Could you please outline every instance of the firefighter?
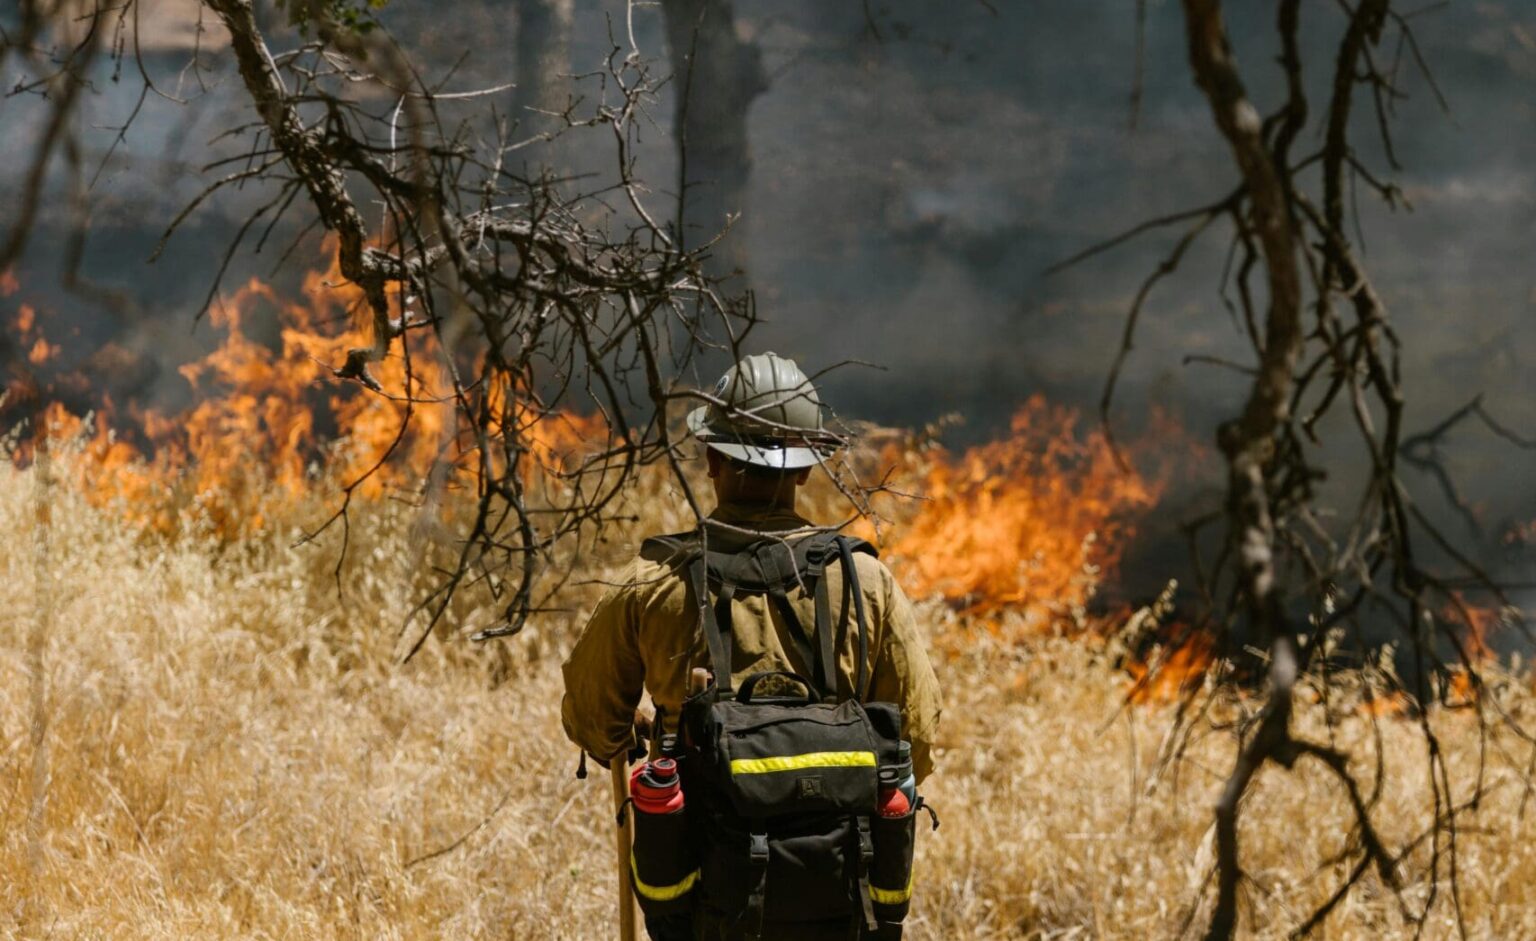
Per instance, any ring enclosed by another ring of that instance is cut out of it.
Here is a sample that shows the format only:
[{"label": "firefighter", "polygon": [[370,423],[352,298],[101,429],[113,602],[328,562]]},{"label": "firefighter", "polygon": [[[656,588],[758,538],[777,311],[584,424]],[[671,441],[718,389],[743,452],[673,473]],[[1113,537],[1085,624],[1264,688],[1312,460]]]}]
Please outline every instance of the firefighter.
[{"label": "firefighter", "polygon": [[[698,531],[716,553],[754,544],[767,537],[786,545],[825,532],[797,512],[797,491],[836,444],[824,427],[821,405],[811,382],[793,361],[770,353],[745,357],[714,386],[714,401],[688,415],[689,432],[702,443],[717,504]],[[597,606],[563,669],[565,688],[561,716],[567,737],[599,761],[621,760],[636,747],[635,717],[643,692],[648,692],[665,726],[680,715],[693,671],[714,666],[697,604],[692,603],[686,576],[652,553],[641,553]],[[910,743],[912,771],[919,784],[932,770],[932,745],[940,713],[940,692],[910,604],[891,573],[870,551],[843,556],[854,568],[856,592],[862,602],[861,631],[845,630],[832,669],[837,700],[891,703],[900,711],[901,737]],[[805,590],[786,592],[790,613],[766,595],[736,595],[728,625],[731,686],[760,671],[783,671],[810,677],[819,665],[808,661],[804,625],[816,625],[816,600]],[[705,931],[706,913],[690,913],[684,919],[647,919],[652,937],[666,941],[730,936]],[[842,565],[825,566],[826,595],[850,609]],[[770,923],[758,936],[808,939],[804,924],[776,931]],[[868,620],[864,670],[859,668],[860,636]]]}]

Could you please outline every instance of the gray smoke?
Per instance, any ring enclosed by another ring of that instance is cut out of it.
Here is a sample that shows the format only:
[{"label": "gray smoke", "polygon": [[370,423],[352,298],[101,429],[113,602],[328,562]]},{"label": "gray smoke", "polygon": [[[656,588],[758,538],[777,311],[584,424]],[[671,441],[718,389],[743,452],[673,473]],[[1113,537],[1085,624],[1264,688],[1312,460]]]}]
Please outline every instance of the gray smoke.
[{"label": "gray smoke", "polygon": [[[760,44],[773,82],[749,112],[753,154],[750,201],[742,234],[764,323],[752,345],[798,358],[811,371],[851,357],[885,369],[847,368],[826,379],[826,394],[844,416],[909,426],[955,411],[968,419],[958,442],[994,435],[1020,401],[1036,391],[1092,412],[1133,292],[1176,237],[1164,231],[1049,278],[1046,267],[1141,220],[1216,199],[1236,183],[1234,167],[1189,76],[1177,3],[1149,3],[1141,108],[1131,128],[1135,49],[1133,5],[1086,2],[970,4],[896,0],[863,5],[796,0],[737,3],[738,31]],[[1417,19],[1420,43],[1451,108],[1448,116],[1405,51],[1393,126],[1400,181],[1415,210],[1391,213],[1364,191],[1357,200],[1367,262],[1404,338],[1411,429],[1430,425],[1477,393],[1508,426],[1536,435],[1536,162],[1536,4],[1455,2]],[[155,396],[171,400],[185,391],[170,365],[195,354],[214,338],[190,321],[233,229],[267,193],[231,193],[208,205],[156,266],[143,266],[148,247],[177,208],[213,176],[207,144],[238,102],[228,61],[213,55],[201,85],[179,71],[185,55],[162,61],[159,76],[203,97],[193,108],[152,99],[98,184],[87,265],[95,278],[134,295],[143,313],[131,320],[52,292],[48,302],[69,307],[86,332],[106,334],[158,361]],[[1183,360],[1191,355],[1246,361],[1245,340],[1216,292],[1227,244],[1219,229],[1153,294],[1119,395],[1117,416],[1134,429],[1154,403],[1180,416],[1201,439],[1240,406],[1246,387],[1240,374]],[[453,88],[493,84],[511,75],[512,5],[493,0],[454,4],[451,18],[421,0],[393,0],[384,17],[435,65],[458,63]],[[1470,426],[1453,437],[1454,462],[1489,529],[1536,515],[1530,484],[1536,461]],[[1232,34],[1253,96],[1263,107],[1278,101],[1280,76],[1268,4],[1231,4]],[[572,71],[594,70],[610,52],[609,26],[622,31],[622,4],[589,0],[578,5]],[[675,187],[671,87],[649,115],[640,172],[662,196]],[[1314,109],[1327,99],[1326,64],[1341,18],[1328,4],[1305,4],[1304,57],[1312,68]],[[36,131],[26,100],[5,102],[0,161],[16,169]],[[44,295],[63,223],[63,212],[52,214],[27,259],[28,284]],[[129,83],[103,83],[87,123],[118,124],[134,102]],[[1391,176],[1370,109],[1362,100],[1352,130],[1363,161]],[[637,8],[637,40],[667,69],[659,10]],[[580,170],[605,167],[606,143],[573,138],[562,158]],[[262,255],[237,257],[229,283],[268,270],[285,239],[275,235]],[[222,141],[212,152],[228,156],[249,140]],[[91,138],[98,158],[111,141],[109,131]],[[1347,463],[1335,475],[1341,489],[1351,476]]]}]

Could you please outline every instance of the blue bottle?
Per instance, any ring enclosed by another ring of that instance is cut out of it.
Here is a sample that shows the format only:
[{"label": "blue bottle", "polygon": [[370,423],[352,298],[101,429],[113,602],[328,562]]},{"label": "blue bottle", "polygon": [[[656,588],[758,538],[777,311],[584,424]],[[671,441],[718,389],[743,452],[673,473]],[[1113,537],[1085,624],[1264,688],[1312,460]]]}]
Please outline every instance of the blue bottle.
[{"label": "blue bottle", "polygon": [[910,806],[916,806],[917,790],[914,769],[911,756],[911,744],[903,739],[898,745],[897,784],[898,789],[906,795]]}]

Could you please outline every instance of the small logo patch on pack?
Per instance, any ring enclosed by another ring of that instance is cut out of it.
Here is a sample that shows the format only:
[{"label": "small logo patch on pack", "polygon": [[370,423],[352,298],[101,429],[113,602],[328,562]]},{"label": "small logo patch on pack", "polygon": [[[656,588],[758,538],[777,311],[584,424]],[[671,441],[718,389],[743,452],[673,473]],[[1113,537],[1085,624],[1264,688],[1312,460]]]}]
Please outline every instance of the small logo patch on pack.
[{"label": "small logo patch on pack", "polygon": [[801,798],[819,798],[824,796],[822,777],[818,776],[806,776],[797,778],[797,795]]}]

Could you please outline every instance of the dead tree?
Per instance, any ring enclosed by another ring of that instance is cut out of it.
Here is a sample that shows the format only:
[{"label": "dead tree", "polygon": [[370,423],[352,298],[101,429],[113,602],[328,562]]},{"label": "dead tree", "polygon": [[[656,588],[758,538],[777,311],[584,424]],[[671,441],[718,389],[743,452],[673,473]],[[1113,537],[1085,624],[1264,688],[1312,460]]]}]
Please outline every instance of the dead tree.
[{"label": "dead tree", "polygon": [[[538,605],[535,578],[552,545],[609,519],[624,485],[642,463],[677,459],[666,406],[686,392],[687,365],[701,348],[739,340],[752,325],[749,306],[721,295],[702,270],[700,256],[684,250],[645,204],[634,171],[635,118],[658,86],[631,39],[617,39],[588,112],[561,118],[562,130],[602,136],[614,152],[615,177],[608,193],[563,195],[543,179],[522,177],[510,167],[526,140],[512,137],[508,125],[467,119],[464,110],[484,101],[487,115],[502,87],[452,92],[432,84],[371,16],[367,3],[293,0],[283,8],[301,37],[286,49],[270,45],[250,0],[207,0],[207,16],[224,28],[253,123],[228,129],[231,137],[248,142],[236,159],[215,163],[223,174],[167,226],[166,239],[204,202],[229,186],[260,187],[269,197],[239,229],[224,264],[252,229],[272,231],[290,211],[335,235],[340,272],[367,298],[359,315],[371,326],[372,343],[333,365],[335,376],[383,394],[372,367],[384,358],[425,355],[413,336],[434,334],[453,387],[426,391],[407,382],[397,446],[429,395],[454,403],[457,423],[442,445],[444,469],[429,475],[419,498],[429,503],[449,481],[473,493],[476,509],[469,532],[457,534],[458,556],[422,603],[409,649],[416,650],[465,584],[479,584],[501,600],[502,622],[484,626],[493,634],[514,633]],[[27,4],[20,33],[8,38],[6,53],[27,58],[50,105],[20,209],[0,263],[10,262],[25,246],[45,170],[69,144],[76,97],[89,86],[96,56],[111,56],[132,69],[136,3],[88,8],[62,2]],[[575,466],[545,469],[565,479],[563,487],[530,493],[538,422],[564,409],[600,415],[607,438]],[[345,528],[356,481],[348,481],[341,507],[329,523]]]},{"label": "dead tree", "polygon": [[122,21],[104,3],[88,6],[65,0],[22,0],[17,28],[0,36],[0,67],[17,68],[22,76],[4,92],[7,99],[34,97],[51,102],[25,171],[20,191],[0,233],[0,272],[9,269],[26,249],[42,206],[49,171],[61,157],[69,172],[68,183],[71,206],[79,205],[86,183],[77,118],[79,100],[88,93],[93,68],[112,53],[112,24]]},{"label": "dead tree", "polygon": [[[1457,868],[1457,822],[1485,793],[1481,769],[1469,793],[1453,794],[1443,751],[1426,715],[1437,692],[1425,677],[1458,671],[1471,691],[1481,737],[1500,725],[1536,749],[1536,738],[1485,693],[1482,665],[1466,644],[1475,631],[1465,592],[1477,592],[1523,631],[1526,626],[1499,584],[1431,520],[1402,471],[1404,462],[1433,462],[1433,443],[1451,425],[1473,414],[1517,444],[1530,444],[1492,422],[1476,401],[1425,435],[1406,435],[1398,336],[1346,225],[1345,192],[1357,185],[1396,207],[1403,193],[1363,163],[1350,142],[1350,118],[1360,94],[1368,96],[1387,157],[1395,170],[1390,120],[1404,62],[1415,64],[1438,98],[1439,90],[1417,47],[1409,17],[1387,0],[1362,0],[1344,11],[1324,103],[1312,107],[1300,47],[1301,0],[1282,0],[1274,7],[1285,98],[1265,114],[1251,99],[1229,42],[1220,0],[1183,0],[1189,64],[1239,173],[1236,188],[1207,205],[1147,222],[1082,254],[1080,258],[1157,228],[1184,226],[1170,253],[1137,291],[1101,404],[1106,427],[1116,384],[1152,287],[1176,270],[1191,246],[1221,221],[1233,232],[1222,292],[1244,324],[1255,361],[1240,366],[1250,379],[1243,411],[1217,431],[1227,475],[1225,510],[1189,527],[1193,540],[1217,525],[1221,550],[1198,573],[1204,599],[1203,625],[1221,638],[1242,637],[1262,648],[1265,697],[1262,707],[1236,725],[1237,755],[1214,812],[1216,890],[1205,937],[1231,939],[1239,925],[1238,893],[1244,877],[1237,829],[1245,797],[1263,768],[1316,760],[1334,775],[1355,816],[1354,862],[1346,879],[1293,932],[1300,937],[1318,926],[1367,872],[1374,871],[1396,896],[1403,919],[1421,932],[1442,888],[1448,891],[1463,936]],[[1330,638],[1383,617],[1395,623],[1415,662],[1413,703],[1426,746],[1433,817],[1429,831],[1399,848],[1388,845],[1372,818],[1376,795],[1350,768],[1348,754],[1293,730],[1297,683],[1304,677],[1326,690],[1340,679],[1325,663]],[[1337,409],[1352,417],[1354,448],[1370,471],[1342,524],[1325,522],[1315,484],[1321,479],[1319,422]],[[1427,842],[1429,896],[1417,906],[1403,892],[1408,855]],[[1320,145],[1306,153],[1295,152],[1311,127]],[[1398,51],[1389,59],[1380,48],[1389,37]],[[1180,710],[1178,724],[1192,723],[1194,711]]]},{"label": "dead tree", "polygon": [[[666,465],[696,516],[703,514],[683,471],[673,403],[711,401],[691,368],[703,350],[737,356],[755,321],[750,296],[726,294],[706,266],[726,213],[700,217],[687,245],[670,213],[654,210],[636,173],[635,134],[662,87],[632,34],[633,9],[613,28],[608,56],[578,96],[558,90],[568,77],[570,0],[523,2],[526,42],[539,48],[521,58],[527,103],[552,123],[551,131],[525,137],[494,106],[512,83],[457,90],[422,72],[365,0],[286,0],[277,6],[290,29],[275,43],[250,0],[203,0],[202,15],[226,32],[249,121],[226,128],[219,140],[241,143],[210,162],[215,178],[167,227],[160,248],[203,203],[234,186],[261,193],[262,201],[240,226],[211,280],[210,302],[234,254],[254,231],[264,243],[287,220],[296,240],[317,226],[334,235],[340,272],[364,294],[358,317],[371,328],[372,343],[332,365],[335,378],[396,399],[402,418],[388,461],[426,405],[452,404],[454,420],[441,435],[440,464],[424,477],[415,496],[429,512],[450,486],[472,496],[472,519],[448,541],[453,554],[408,620],[407,659],[432,634],[457,594],[470,585],[497,600],[500,621],[479,626],[481,638],[514,634],[557,588],[540,578],[557,545],[577,544],[620,514],[621,495],[640,466]],[[134,55],[140,1],[26,0],[20,29],[5,37],[0,63],[23,59],[30,76],[12,94],[38,93],[44,115],[22,196],[0,252],[1,270],[27,245],[48,168],[73,152],[76,105],[101,60],[142,81],[144,96],[160,93]],[[678,53],[699,88],[696,105],[680,106],[690,150],[729,182],[722,206],[737,207],[745,166],[744,107],[761,83],[750,48],[736,42],[728,4],[712,2],[668,6],[689,20]],[[553,134],[583,135],[609,148],[610,173],[584,191],[523,171],[525,151]],[[581,456],[551,461],[539,445],[540,423],[572,412],[598,423]],[[427,390],[414,380],[413,357],[436,356],[450,387]],[[382,389],[374,374],[386,356],[404,363],[405,391]],[[346,483],[338,510],[316,529],[348,528],[352,497],[366,475]],[[196,50],[188,67],[200,75],[215,63]]]},{"label": "dead tree", "polygon": [[676,223],[682,243],[695,246],[709,242],[730,222],[734,231],[714,247],[711,270],[725,274],[748,267],[740,218],[746,210],[751,163],[747,116],[752,101],[768,87],[758,47],[738,37],[731,0],[662,0],[673,72],[675,107],[673,132],[678,154],[678,207]]},{"label": "dead tree", "polygon": [[572,38],[574,0],[516,0],[517,26],[515,53],[516,68],[514,97],[515,119],[527,129],[549,132],[558,130],[563,122],[560,117],[570,104],[571,74],[570,50]]}]

